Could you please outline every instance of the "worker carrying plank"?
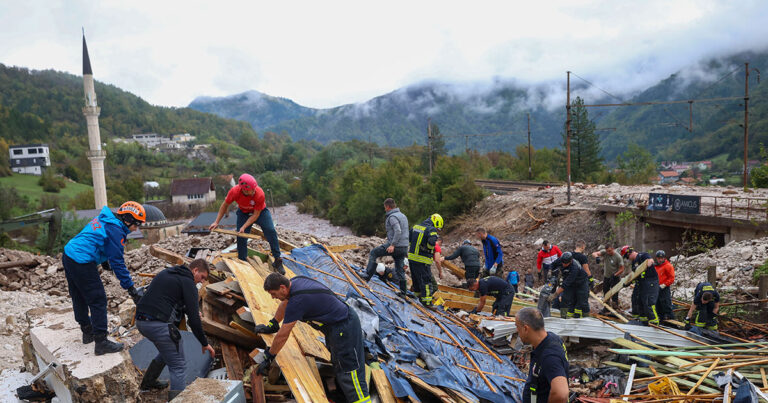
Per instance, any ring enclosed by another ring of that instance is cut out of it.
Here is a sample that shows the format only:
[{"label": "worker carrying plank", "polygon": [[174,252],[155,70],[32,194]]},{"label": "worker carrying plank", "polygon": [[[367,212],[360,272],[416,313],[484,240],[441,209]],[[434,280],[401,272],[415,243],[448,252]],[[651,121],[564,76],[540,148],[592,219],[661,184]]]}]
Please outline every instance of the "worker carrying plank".
[{"label": "worker carrying plank", "polygon": [[562,256],[553,262],[552,267],[553,273],[558,271],[562,273],[562,281],[556,291],[548,297],[548,301],[552,302],[562,293],[562,298],[559,309],[562,318],[575,318],[588,317],[590,310],[588,301],[589,297],[589,278],[579,261],[574,259],[572,252],[564,252]]},{"label": "worker carrying plank", "polygon": [[659,293],[659,277],[654,265],[654,261],[648,253],[642,252],[638,252],[626,244],[621,250],[622,257],[629,260],[632,265],[632,271],[645,262],[647,266],[641,275],[635,280],[635,284],[632,296],[632,313],[635,318],[647,326],[649,323],[659,325],[659,317],[656,310],[656,303]]},{"label": "worker carrying plank", "polygon": [[70,296],[72,300],[74,315],[83,333],[82,340],[83,344],[89,344],[95,340],[95,355],[119,352],[123,349],[123,344],[107,340],[107,298],[98,268],[99,265],[106,270],[111,270],[119,280],[122,288],[126,290],[136,303],[141,297],[141,293],[134,285],[124,261],[124,247],[128,233],[137,230],[140,224],[146,222],[146,212],[141,204],[133,201],[124,202],[114,214],[109,207],[104,206],[98,216],[94,218],[73,238],[65,245],[62,260]]},{"label": "worker carrying plank", "polygon": [[565,345],[560,337],[554,333],[546,331],[544,320],[541,314],[536,308],[529,307],[521,309],[516,315],[515,323],[520,340],[525,344],[533,347],[530,357],[529,373],[523,389],[523,403],[567,403],[569,396],[568,379],[569,365]]},{"label": "worker carrying plank", "polygon": [[674,319],[670,287],[674,283],[675,277],[675,270],[671,263],[667,260],[665,252],[662,250],[657,250],[654,259],[656,269],[659,279],[659,293],[656,305],[657,312],[659,316],[660,320],[670,320]]},{"label": "worker carrying plank", "polygon": [[465,280],[475,279],[478,277],[481,264],[478,250],[472,246],[470,240],[466,239],[460,247],[456,249],[453,253],[445,258],[445,260],[453,260],[460,256],[465,268]]},{"label": "worker carrying plank", "polygon": [[[700,282],[695,288],[693,301],[687,314],[684,323],[688,326],[693,325],[691,331],[695,333],[701,333],[702,328],[709,330],[718,331],[717,316],[719,312],[720,300],[719,294],[711,283],[707,282]],[[694,321],[691,323],[691,318]],[[693,317],[694,311],[696,311]]]},{"label": "worker carrying plank", "polygon": [[[219,224],[232,202],[236,202],[238,206],[236,214],[236,224],[239,233],[250,233],[254,223],[260,226],[269,245],[274,261],[272,265],[277,272],[284,274],[278,236],[269,210],[266,205],[264,192],[252,175],[244,173],[240,177],[237,185],[230,189],[220,207],[216,220],[210,225],[209,230],[213,231]],[[247,247],[247,237],[237,237],[237,253],[240,260],[246,261],[248,256]]]},{"label": "worker carrying plank", "polygon": [[202,327],[198,305],[198,291],[196,285],[207,280],[210,266],[204,259],[196,259],[187,266],[183,265],[166,268],[155,276],[146,292],[137,305],[136,312],[136,326],[140,333],[154,344],[159,354],[152,360],[144,374],[140,387],[144,390],[165,388],[168,384],[157,379],[167,364],[170,376],[170,388],[168,395],[169,402],[185,388],[185,359],[182,341],[178,326],[186,313],[188,326],[201,345],[203,355],[206,351],[214,358],[215,352],[208,342]]},{"label": "worker carrying plank", "polygon": [[384,200],[385,220],[385,226],[387,239],[385,243],[371,250],[369,256],[365,277],[366,281],[372,277],[376,268],[376,261],[379,257],[386,256],[390,256],[394,259],[396,274],[399,281],[395,285],[399,287],[401,293],[405,293],[407,290],[404,268],[404,260],[408,257],[409,237],[410,236],[408,218],[400,211],[393,198],[388,198]]},{"label": "worker carrying plank", "polygon": [[270,348],[259,353],[254,359],[259,364],[257,369],[260,374],[266,375],[272,362],[283,347],[297,321],[303,321],[324,334],[325,343],[330,353],[330,358],[336,373],[336,379],[348,402],[366,403],[371,401],[365,376],[365,357],[362,328],[357,314],[331,290],[316,280],[302,276],[296,276],[290,279],[277,273],[272,273],[264,280],[264,288],[272,297],[281,301],[273,318],[267,325],[256,325],[255,333],[276,333]]},{"label": "worker carrying plank", "polygon": [[511,284],[500,278],[494,276],[490,276],[479,280],[475,279],[471,279],[467,281],[469,291],[477,291],[480,296],[478,304],[470,313],[474,313],[481,312],[485,304],[487,296],[491,296],[496,299],[492,307],[492,314],[497,315],[508,316],[514,299],[515,291]]},{"label": "worker carrying plank", "polygon": [[[623,258],[615,248],[614,244],[607,244],[604,249],[595,252],[591,255],[595,257],[598,264],[602,261],[603,265],[603,295],[607,294],[619,281],[624,272],[624,265]],[[608,301],[614,309],[619,309],[619,294],[617,293]],[[600,313],[607,313],[608,310],[604,308],[604,312]]]},{"label": "worker carrying plank", "polygon": [[408,258],[413,287],[422,304],[426,306],[432,306],[432,296],[437,290],[437,285],[431,273],[431,268],[435,251],[435,246],[438,239],[438,229],[442,228],[444,223],[443,218],[436,212],[419,224],[414,226],[410,232],[409,249]]}]

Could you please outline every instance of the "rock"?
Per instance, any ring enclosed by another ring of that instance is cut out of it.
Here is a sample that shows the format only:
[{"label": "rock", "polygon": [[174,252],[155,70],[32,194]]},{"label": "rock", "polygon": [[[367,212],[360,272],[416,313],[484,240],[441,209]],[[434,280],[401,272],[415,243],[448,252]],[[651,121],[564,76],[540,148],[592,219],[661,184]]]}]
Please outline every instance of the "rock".
[{"label": "rock", "polygon": [[126,326],[130,325],[134,317],[136,307],[132,299],[129,298],[124,302],[118,306],[118,316],[120,320],[120,324]]},{"label": "rock", "polygon": [[544,239],[542,238],[538,238],[533,244],[534,247],[538,249],[539,248],[542,246]]}]

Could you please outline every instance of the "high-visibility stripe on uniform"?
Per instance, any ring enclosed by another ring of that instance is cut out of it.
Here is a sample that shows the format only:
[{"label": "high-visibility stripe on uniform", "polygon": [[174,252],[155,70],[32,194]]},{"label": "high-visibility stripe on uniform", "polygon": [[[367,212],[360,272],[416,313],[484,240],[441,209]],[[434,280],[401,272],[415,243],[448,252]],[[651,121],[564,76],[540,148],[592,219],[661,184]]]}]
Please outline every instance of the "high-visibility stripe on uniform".
[{"label": "high-visibility stripe on uniform", "polygon": [[369,401],[370,397],[369,396],[365,396],[362,391],[357,373],[357,369],[350,372],[353,383],[358,399],[356,402],[364,402]]},{"label": "high-visibility stripe on uniform", "polygon": [[[430,252],[429,256],[423,256],[418,254],[420,250],[424,235],[425,227],[421,225],[414,225],[412,230],[419,233],[417,240],[413,248],[413,252],[408,252],[408,259],[411,260],[429,265],[433,263],[432,257],[434,254]],[[427,246],[427,250],[433,249],[428,244]]]}]

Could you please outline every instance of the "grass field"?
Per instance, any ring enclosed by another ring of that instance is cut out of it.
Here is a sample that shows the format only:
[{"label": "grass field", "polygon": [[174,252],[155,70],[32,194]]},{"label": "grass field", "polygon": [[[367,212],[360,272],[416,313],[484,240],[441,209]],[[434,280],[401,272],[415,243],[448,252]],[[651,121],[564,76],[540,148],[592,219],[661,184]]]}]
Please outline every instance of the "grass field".
[{"label": "grass field", "polygon": [[[0,185],[16,188],[18,193],[23,196],[27,196],[33,205],[37,204],[40,198],[44,193],[42,187],[37,184],[40,176],[18,174],[14,173],[11,177],[0,177]],[[47,193],[56,195],[66,200],[70,199],[80,193],[92,189],[91,186],[71,182],[67,181],[67,185],[58,193]]]}]

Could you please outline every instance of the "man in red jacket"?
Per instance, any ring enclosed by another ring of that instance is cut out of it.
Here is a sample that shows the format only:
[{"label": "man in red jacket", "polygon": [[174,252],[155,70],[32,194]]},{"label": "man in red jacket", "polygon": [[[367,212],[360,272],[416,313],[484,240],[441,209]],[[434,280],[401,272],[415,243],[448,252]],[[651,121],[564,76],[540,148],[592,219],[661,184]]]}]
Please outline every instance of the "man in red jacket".
[{"label": "man in red jacket", "polygon": [[659,287],[660,287],[658,299],[656,305],[656,309],[660,320],[665,320],[674,319],[670,287],[673,283],[675,279],[675,270],[671,263],[666,259],[664,250],[658,250],[655,254],[654,263],[655,261],[655,267],[659,277]]},{"label": "man in red jacket", "polygon": [[553,262],[563,255],[561,251],[556,245],[551,245],[548,240],[543,240],[542,247],[537,256],[537,262],[538,276],[539,280],[547,281],[549,271],[551,268]]}]

